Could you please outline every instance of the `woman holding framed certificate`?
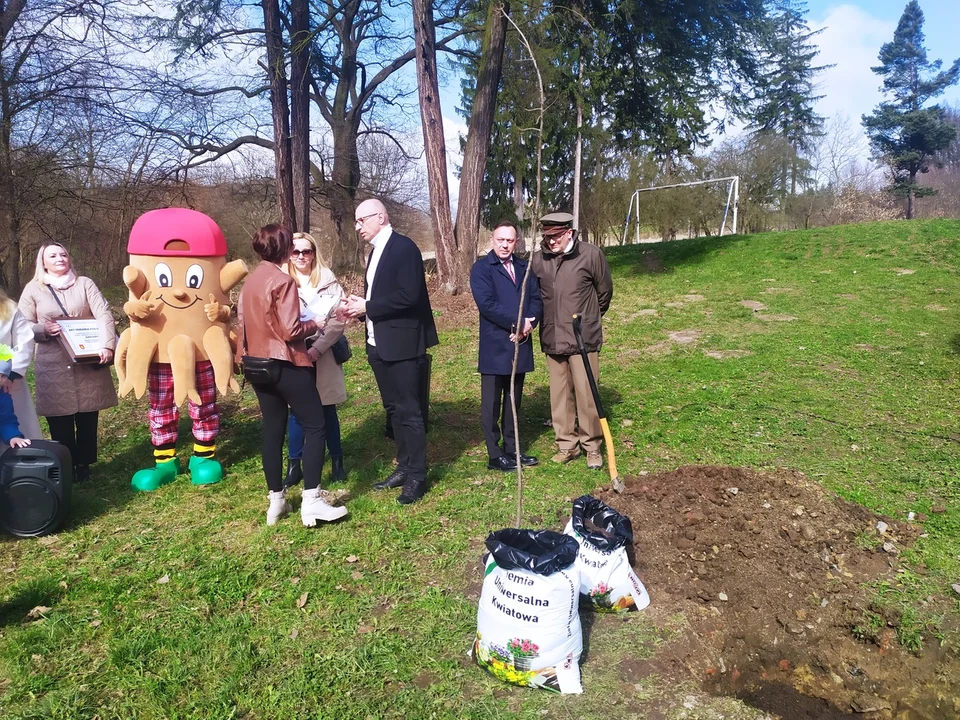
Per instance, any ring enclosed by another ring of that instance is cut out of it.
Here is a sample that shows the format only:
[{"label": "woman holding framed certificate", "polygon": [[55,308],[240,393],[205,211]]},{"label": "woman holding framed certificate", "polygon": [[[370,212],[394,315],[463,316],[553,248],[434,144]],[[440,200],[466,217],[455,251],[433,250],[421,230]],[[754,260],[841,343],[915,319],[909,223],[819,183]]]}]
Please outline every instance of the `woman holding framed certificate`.
[{"label": "woman holding framed certificate", "polygon": [[[336,360],[333,346],[343,338],[345,323],[333,317],[332,311],[345,295],[335,275],[321,257],[317,241],[309,233],[293,233],[293,250],[288,263],[288,271],[297,283],[302,316],[313,315],[323,322],[323,332],[308,340],[308,355],[315,365],[317,389],[323,409],[326,439],[331,461],[331,481],[341,482],[346,481],[340,427],[336,405],[347,400],[343,368]],[[302,478],[301,460],[304,441],[304,432],[295,414],[291,412],[288,422],[288,448],[289,460],[284,487],[290,487],[299,483]]]},{"label": "woman holding framed certificate", "polygon": [[35,392],[37,413],[47,418],[52,439],[67,447],[73,459],[75,482],[82,482],[90,477],[90,466],[97,461],[98,411],[117,405],[117,396],[109,366],[112,361],[116,342],[115,323],[107,301],[90,278],[76,275],[67,248],[60,243],[48,242],[41,246],[37,259],[35,276],[24,289],[19,302],[20,312],[32,326],[35,342]]}]

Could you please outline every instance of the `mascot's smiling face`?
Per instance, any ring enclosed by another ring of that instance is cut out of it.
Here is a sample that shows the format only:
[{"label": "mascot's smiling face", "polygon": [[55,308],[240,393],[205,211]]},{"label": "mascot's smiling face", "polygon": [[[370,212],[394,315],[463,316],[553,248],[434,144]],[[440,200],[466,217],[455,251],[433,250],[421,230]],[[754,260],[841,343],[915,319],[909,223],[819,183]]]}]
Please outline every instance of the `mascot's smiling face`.
[{"label": "mascot's smiling face", "polygon": [[146,282],[145,292],[149,292],[149,301],[163,303],[159,310],[161,315],[165,315],[175,324],[178,320],[172,313],[179,311],[191,311],[191,317],[195,312],[205,316],[203,305],[209,303],[211,294],[220,304],[227,304],[228,300],[221,288],[220,273],[225,263],[225,257],[191,257],[160,255],[130,255],[130,264],[141,272]]},{"label": "mascot's smiling face", "polygon": [[234,345],[231,331],[228,293],[248,272],[242,260],[226,263],[226,240],[221,230],[210,217],[188,208],[166,208],[147,212],[134,222],[127,245],[130,260],[123,272],[123,280],[129,291],[129,299],[123,306],[132,323],[120,336],[116,364],[121,396],[133,390],[139,399],[146,392],[150,363],[170,364],[173,377],[174,400],[178,406],[188,397],[197,404],[201,402],[196,385],[195,366],[200,361],[210,361],[218,391],[240,390],[233,376]]},{"label": "mascot's smiling face", "polygon": [[167,208],[147,212],[136,221],[131,231],[128,246],[130,261],[124,277],[132,298],[149,302],[156,309],[139,323],[141,327],[148,328],[159,334],[156,362],[168,362],[167,344],[175,335],[190,337],[200,359],[207,359],[203,336],[215,322],[208,318],[205,307],[214,301],[225,307],[229,305],[228,290],[245,274],[225,273],[227,247],[223,233],[213,220],[204,214],[185,208]]}]

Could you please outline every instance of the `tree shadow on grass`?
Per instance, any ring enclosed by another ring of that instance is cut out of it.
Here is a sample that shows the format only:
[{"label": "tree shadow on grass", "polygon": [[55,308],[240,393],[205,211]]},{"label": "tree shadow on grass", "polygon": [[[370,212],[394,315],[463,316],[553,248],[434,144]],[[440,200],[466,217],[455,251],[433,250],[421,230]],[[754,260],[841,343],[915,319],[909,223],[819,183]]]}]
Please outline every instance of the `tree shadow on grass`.
[{"label": "tree shadow on grass", "polygon": [[733,244],[744,241],[741,235],[727,235],[722,237],[704,237],[686,240],[679,240],[652,244],[634,245],[606,248],[605,253],[613,274],[659,274],[672,272],[675,267],[700,263],[708,256]]},{"label": "tree shadow on grass", "polygon": [[27,614],[37,606],[52,607],[62,598],[66,591],[64,587],[60,586],[57,579],[52,576],[40,579],[27,581],[15,588],[13,598],[0,604],[0,627],[22,623],[28,620]]},{"label": "tree shadow on grass", "polygon": [[949,345],[953,353],[960,355],[960,333],[954,335],[950,338]]}]

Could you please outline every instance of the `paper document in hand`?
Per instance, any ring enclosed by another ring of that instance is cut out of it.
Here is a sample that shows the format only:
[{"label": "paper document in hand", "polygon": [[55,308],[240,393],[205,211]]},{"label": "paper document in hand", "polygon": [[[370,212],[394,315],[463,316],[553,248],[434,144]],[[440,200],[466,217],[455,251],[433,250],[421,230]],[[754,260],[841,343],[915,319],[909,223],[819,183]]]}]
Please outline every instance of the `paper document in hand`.
[{"label": "paper document in hand", "polygon": [[340,297],[331,295],[321,295],[319,294],[314,296],[302,311],[302,319],[324,320],[330,317],[333,310],[340,302]]}]

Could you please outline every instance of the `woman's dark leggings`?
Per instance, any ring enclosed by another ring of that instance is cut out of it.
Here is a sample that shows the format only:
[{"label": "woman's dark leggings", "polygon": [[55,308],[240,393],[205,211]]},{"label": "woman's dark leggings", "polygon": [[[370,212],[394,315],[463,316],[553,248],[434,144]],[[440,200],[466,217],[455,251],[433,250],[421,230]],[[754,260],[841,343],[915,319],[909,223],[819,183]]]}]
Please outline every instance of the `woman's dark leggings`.
[{"label": "woman's dark leggings", "polygon": [[61,416],[47,416],[48,425],[50,430],[51,438],[67,448],[71,455],[73,465],[90,465],[97,462],[98,450],[98,411],[93,411]]},{"label": "woman's dark leggings", "polygon": [[263,445],[262,456],[263,468],[269,490],[277,492],[283,490],[282,454],[289,409],[295,413],[304,430],[304,444],[302,460],[302,468],[304,476],[304,489],[309,490],[319,486],[324,460],[325,432],[324,413],[316,387],[314,367],[299,367],[284,361],[279,361],[281,366],[279,381],[273,385],[254,384],[263,419]]}]

